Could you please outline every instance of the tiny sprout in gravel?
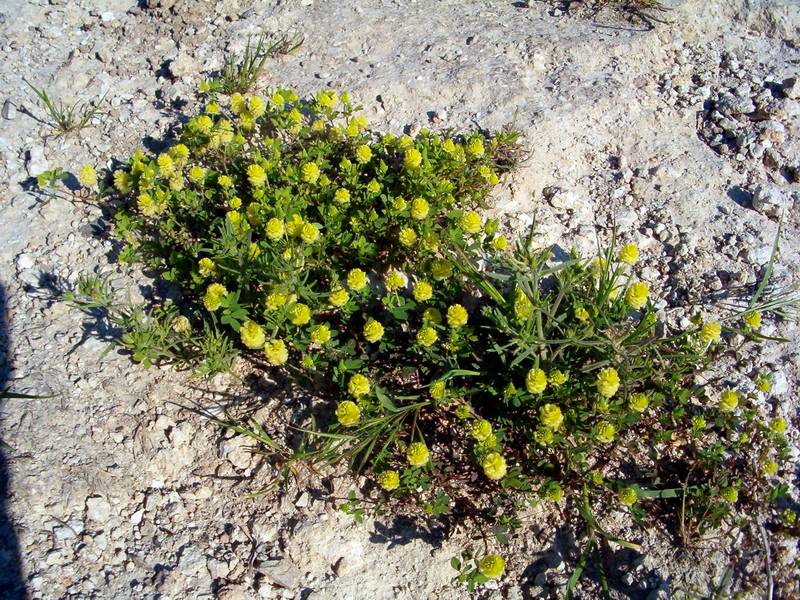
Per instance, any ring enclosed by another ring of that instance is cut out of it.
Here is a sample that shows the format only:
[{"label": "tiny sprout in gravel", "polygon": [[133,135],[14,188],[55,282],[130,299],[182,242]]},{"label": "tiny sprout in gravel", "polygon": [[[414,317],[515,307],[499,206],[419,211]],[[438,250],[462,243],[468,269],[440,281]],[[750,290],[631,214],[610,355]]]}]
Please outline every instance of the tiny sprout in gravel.
[{"label": "tiny sprout in gravel", "polygon": [[[759,509],[779,524],[777,479],[786,467],[788,422],[772,408],[769,374],[751,372],[731,343],[758,343],[762,322],[778,305],[756,297],[744,311],[726,313],[704,306],[687,329],[671,330],[656,317],[654,291],[637,277],[641,252],[635,244],[611,245],[594,257],[570,256],[556,260],[550,248],[535,247],[532,234],[515,242],[501,233],[498,221],[483,216],[491,191],[522,154],[514,131],[444,135],[422,130],[417,137],[376,134],[347,93],[325,90],[302,100],[294,91],[278,87],[260,95],[221,94],[219,85],[204,83],[201,111],[184,124],[179,139],[157,156],[138,152],[113,174],[114,187],[103,191],[125,206],[116,215],[116,237],[124,243],[120,261],[143,263],[180,289],[180,302],[116,315],[125,332],[120,341],[139,362],[190,365],[206,375],[228,368],[239,354],[256,368],[290,378],[325,401],[315,420],[294,423],[310,432],[302,449],[281,462],[346,463],[368,483],[344,507],[360,517],[366,511],[411,511],[465,522],[484,542],[453,561],[460,580],[472,587],[504,575],[508,565],[523,569],[525,557],[504,554],[505,535],[486,533],[513,530],[518,512],[539,504],[555,508],[586,537],[589,551],[599,537],[636,547],[600,525],[610,513],[626,514],[630,525],[645,527],[660,523],[687,543]],[[96,280],[85,278],[71,300],[88,310],[111,302]],[[726,356],[742,367],[720,383],[698,377]],[[79,170],[86,187],[103,185],[90,167]]]}]

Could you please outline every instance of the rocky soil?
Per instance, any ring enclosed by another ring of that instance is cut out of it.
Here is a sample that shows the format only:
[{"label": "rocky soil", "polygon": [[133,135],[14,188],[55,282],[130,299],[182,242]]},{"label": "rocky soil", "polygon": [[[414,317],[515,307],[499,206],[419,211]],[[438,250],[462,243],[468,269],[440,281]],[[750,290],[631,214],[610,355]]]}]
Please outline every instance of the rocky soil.
[{"label": "rocky soil", "polygon": [[[607,9],[589,19],[554,2],[395,0],[218,0],[0,0],[0,105],[0,298],[6,322],[0,325],[2,387],[52,398],[6,401],[0,408],[0,437],[5,443],[8,528],[0,517],[0,596],[10,598],[219,598],[374,599],[467,598],[466,590],[452,586],[449,562],[465,539],[458,530],[447,536],[432,524],[386,519],[359,525],[336,508],[354,482],[302,472],[286,494],[260,494],[277,475],[270,460],[252,452],[251,440],[220,429],[205,417],[245,403],[259,408],[256,419],[272,419],[307,399],[263,379],[255,390],[234,374],[208,382],[166,369],[145,369],[107,347],[113,330],[68,308],[57,296],[83,272],[107,272],[121,297],[142,298],[158,292],[148,279],[114,264],[107,219],[97,207],[61,199],[44,200],[32,191],[31,177],[55,166],[104,165],[141,147],[157,148],[179,116],[191,110],[197,82],[221,67],[225,54],[243,49],[250,35],[295,31],[306,38],[300,51],[270,62],[262,84],[291,86],[306,94],[324,87],[349,89],[379,130],[499,128],[512,121],[524,134],[530,158],[498,192],[495,210],[515,233],[537,220],[540,242],[590,252],[615,224],[621,236],[643,247],[642,277],[663,296],[664,317],[680,323],[718,291],[753,284],[762,273],[783,217],[775,282],[790,286],[800,279],[800,5],[792,0],[672,0],[667,24],[628,23]],[[615,594],[652,599],[710,592],[721,583],[760,598],[766,585],[764,549],[753,536],[687,549],[672,548],[662,531],[643,539],[644,554],[614,553]],[[514,543],[509,576],[480,590],[479,598],[557,598],[577,548],[554,514],[533,513]],[[798,324],[782,323],[769,330],[793,340],[752,357],[753,367],[773,370],[776,386],[771,402],[797,430],[800,359]],[[68,103],[104,98],[104,112],[83,131],[57,138],[23,78]],[[800,596],[796,540],[769,539],[776,598]],[[584,598],[596,594],[587,583]]]}]

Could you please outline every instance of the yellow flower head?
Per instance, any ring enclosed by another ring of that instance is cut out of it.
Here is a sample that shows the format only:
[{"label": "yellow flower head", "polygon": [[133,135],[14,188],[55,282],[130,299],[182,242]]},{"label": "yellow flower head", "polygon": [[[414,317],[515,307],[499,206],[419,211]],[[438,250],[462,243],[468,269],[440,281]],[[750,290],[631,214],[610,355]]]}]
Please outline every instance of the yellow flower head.
[{"label": "yellow flower head", "polygon": [[159,174],[164,177],[168,177],[174,173],[175,169],[173,158],[166,153],[162,153],[157,156],[156,162],[158,167]]},{"label": "yellow flower head", "polygon": [[451,154],[456,150],[456,146],[453,140],[449,138],[442,143],[442,148],[446,153]]},{"label": "yellow flower head", "polygon": [[365,339],[371,343],[374,343],[380,340],[384,334],[384,329],[381,323],[371,318],[367,320],[363,330]]},{"label": "yellow flower head", "polygon": [[95,170],[90,164],[86,164],[81,167],[78,173],[78,180],[82,186],[90,188],[96,185],[97,181],[97,175]]},{"label": "yellow flower head", "polygon": [[626,301],[629,306],[634,309],[637,310],[646,305],[649,297],[649,288],[647,283],[641,282],[635,282],[628,289],[625,296]]},{"label": "yellow flower head", "polygon": [[348,383],[348,392],[357,399],[358,399],[370,393],[371,386],[369,379],[365,376],[361,374],[354,374],[350,379]]},{"label": "yellow flower head", "polygon": [[415,170],[419,168],[422,162],[422,155],[416,148],[410,148],[405,151],[404,158],[404,166],[409,170]]},{"label": "yellow flower head", "polygon": [[576,319],[582,322],[586,321],[591,317],[586,309],[582,307],[574,308],[574,315]]},{"label": "yellow flower head", "polygon": [[367,145],[360,145],[356,150],[355,154],[357,162],[364,164],[370,161],[372,157],[372,152],[371,148]]},{"label": "yellow flower head", "polygon": [[270,99],[273,104],[277,107],[282,108],[286,101],[286,99],[283,94],[279,91],[275,91],[272,95]]},{"label": "yellow flower head", "polygon": [[195,183],[200,184],[204,181],[206,173],[205,169],[199,166],[193,166],[189,171],[189,179]]},{"label": "yellow flower head", "polygon": [[594,429],[595,437],[602,443],[609,443],[613,440],[616,433],[615,427],[610,423],[603,421],[596,425]]},{"label": "yellow flower head", "polygon": [[232,180],[229,176],[225,175],[221,175],[217,178],[217,182],[219,186],[223,188],[227,188],[231,186],[233,182],[232,181]]},{"label": "yellow flower head", "polygon": [[114,184],[117,190],[121,192],[126,192],[129,190],[131,183],[131,179],[130,175],[127,171],[121,170],[116,170],[113,176]]},{"label": "yellow flower head", "polygon": [[213,260],[207,257],[204,257],[198,261],[198,269],[201,277],[207,278],[213,274],[215,270],[215,264]]},{"label": "yellow flower head", "polygon": [[765,460],[762,465],[762,471],[765,475],[769,476],[773,476],[777,474],[778,468],[779,467],[776,461],[772,460]]},{"label": "yellow flower head", "polygon": [[263,115],[266,109],[263,101],[260,97],[256,96],[252,96],[247,99],[247,104],[248,110],[253,117],[257,118]]},{"label": "yellow flower head", "polygon": [[359,268],[354,268],[348,273],[347,280],[347,284],[350,289],[357,292],[363,289],[367,284],[367,278],[365,272]]},{"label": "yellow flower head", "polygon": [[452,264],[448,260],[442,259],[438,259],[433,262],[432,269],[432,275],[435,280],[441,280],[446,279],[450,277],[452,273]]},{"label": "yellow flower head", "polygon": [[295,303],[289,310],[289,317],[292,324],[299,326],[307,324],[311,318],[311,313],[310,309],[306,304],[300,303]]},{"label": "yellow flower head", "polygon": [[494,554],[490,554],[483,557],[478,564],[478,570],[480,574],[489,579],[497,579],[503,575],[505,565],[504,560],[501,556]]},{"label": "yellow flower head", "polygon": [[555,387],[558,387],[564,384],[568,379],[568,374],[563,372],[559,370],[552,370],[548,375],[548,383]]},{"label": "yellow flower head", "polygon": [[313,326],[310,332],[310,338],[313,343],[321,345],[325,344],[330,340],[331,336],[330,327],[326,324],[319,324],[314,326]]},{"label": "yellow flower head", "polygon": [[490,480],[498,480],[503,478],[507,472],[507,467],[505,459],[499,453],[493,452],[486,456],[481,465],[484,471],[484,473]]},{"label": "yellow flower head", "polygon": [[209,285],[203,300],[204,306],[210,311],[215,311],[220,307],[221,301],[228,293],[227,289],[222,285],[218,283],[214,283]]},{"label": "yellow flower head", "polygon": [[250,164],[247,169],[248,180],[253,187],[261,187],[265,184],[266,180],[266,174],[264,170],[260,165],[256,164]]},{"label": "yellow flower head", "polygon": [[452,304],[447,311],[447,321],[449,326],[455,329],[460,328],[466,325],[468,321],[468,314],[465,308],[459,304]]},{"label": "yellow flower head", "polygon": [[417,336],[417,340],[419,344],[425,347],[429,347],[437,341],[438,337],[436,330],[430,327],[424,327],[419,330]]},{"label": "yellow flower head", "polygon": [[548,382],[546,372],[538,368],[533,368],[526,374],[526,388],[529,393],[536,394],[540,394],[545,391]]},{"label": "yellow flower head", "polygon": [[500,252],[505,251],[508,247],[509,242],[505,235],[497,235],[491,243],[493,249]]},{"label": "yellow flower head", "polygon": [[431,385],[430,390],[430,395],[432,399],[437,400],[441,400],[445,398],[446,392],[446,387],[444,381],[437,381]]},{"label": "yellow flower head", "polygon": [[638,498],[637,492],[634,488],[630,487],[626,487],[621,489],[618,493],[618,497],[621,503],[626,506],[631,506],[637,502]]},{"label": "yellow flower head", "polygon": [[399,233],[398,238],[402,246],[410,247],[414,246],[417,240],[417,234],[413,229],[409,228],[402,228]]},{"label": "yellow flower head", "polygon": [[473,156],[478,157],[483,156],[485,151],[484,146],[482,140],[478,138],[474,138],[467,146],[467,152]]},{"label": "yellow flower head", "polygon": [[720,497],[724,500],[730,503],[735,503],[738,499],[738,490],[733,487],[727,487],[722,489],[720,493]]},{"label": "yellow flower head", "polygon": [[540,420],[544,426],[551,430],[555,430],[559,429],[563,422],[564,418],[560,408],[554,404],[548,403],[539,408],[539,412]]},{"label": "yellow flower head", "polygon": [[617,372],[614,368],[609,367],[601,370],[598,375],[596,382],[596,386],[599,394],[607,398],[610,398],[614,396],[619,388],[620,382],[619,376]]},{"label": "yellow flower head", "polygon": [[743,316],[743,320],[748,328],[755,330],[761,326],[762,321],[762,317],[760,312],[756,311],[752,311],[747,313]]},{"label": "yellow flower head", "polygon": [[630,243],[625,245],[620,249],[619,256],[620,261],[624,263],[632,266],[637,262],[639,254],[639,249],[637,245],[633,243]]},{"label": "yellow flower head", "polygon": [[313,162],[302,165],[302,174],[303,180],[307,183],[312,184],[316,182],[319,178],[320,174],[320,170],[317,164]]},{"label": "yellow flower head", "polygon": [[208,134],[211,130],[213,126],[213,120],[210,116],[206,115],[201,115],[191,120],[190,127],[203,134]]},{"label": "yellow flower head", "polygon": [[722,392],[719,404],[719,409],[723,412],[733,412],[737,408],[739,401],[739,396],[737,392],[733,390],[726,390]]},{"label": "yellow flower head", "polygon": [[399,474],[393,470],[388,470],[381,473],[377,476],[377,483],[386,491],[392,491],[399,487],[400,481]]},{"label": "yellow flower head", "polygon": [[467,211],[462,217],[460,223],[461,228],[468,234],[475,234],[481,231],[481,217],[476,211]]},{"label": "yellow flower head", "polygon": [[357,404],[350,400],[346,400],[339,403],[336,410],[337,419],[342,426],[351,427],[357,425],[360,420],[361,412]]},{"label": "yellow flower head", "polygon": [[717,322],[710,322],[704,324],[701,328],[699,338],[702,344],[706,346],[720,341],[721,335],[721,325]]},{"label": "yellow flower head", "polygon": [[349,300],[349,294],[343,287],[338,287],[333,290],[328,299],[331,306],[336,307],[340,307],[345,305]]},{"label": "yellow flower head", "polygon": [[299,215],[295,213],[286,221],[285,226],[286,233],[290,236],[296,238],[301,236],[304,224],[305,224],[303,220]]},{"label": "yellow flower head", "polygon": [[650,401],[647,395],[643,393],[633,393],[629,399],[629,408],[635,412],[642,413],[648,408]]},{"label": "yellow flower head", "polygon": [[771,431],[777,434],[784,434],[787,428],[787,424],[785,420],[781,417],[776,417],[771,420],[769,426]]},{"label": "yellow flower head", "polygon": [[400,212],[404,211],[407,207],[407,203],[405,199],[401,197],[398,197],[392,200],[392,208],[396,211]]},{"label": "yellow flower head", "polygon": [[426,218],[429,213],[430,207],[428,201],[423,198],[419,197],[412,200],[410,212],[412,218],[416,220],[422,220]]},{"label": "yellow flower head", "polygon": [[275,340],[272,340],[266,343],[264,347],[264,353],[267,361],[270,365],[277,366],[285,364],[288,359],[288,350],[284,341],[279,339]]},{"label": "yellow flower head", "polygon": [[284,225],[283,221],[277,218],[273,217],[268,220],[266,224],[266,234],[269,239],[273,241],[276,241],[282,238],[284,233]]},{"label": "yellow flower head", "polygon": [[381,186],[379,182],[374,179],[372,179],[367,185],[367,189],[370,193],[375,194],[379,193],[381,189]]},{"label": "yellow flower head", "polygon": [[553,442],[554,440],[553,430],[545,427],[538,429],[534,432],[534,439],[536,443],[545,446],[547,446]]},{"label": "yellow flower head", "polygon": [[545,499],[555,503],[559,503],[563,500],[564,494],[563,490],[560,485],[556,482],[552,481],[545,487],[544,494]]},{"label": "yellow flower head", "polygon": [[320,234],[319,230],[316,225],[309,223],[305,223],[301,230],[301,239],[307,244],[311,244],[318,240]]},{"label": "yellow flower head", "polygon": [[187,333],[191,331],[191,324],[188,318],[184,315],[180,315],[176,317],[173,323],[172,328],[174,332],[182,335]]},{"label": "yellow flower head", "polygon": [[527,321],[533,313],[533,305],[525,292],[520,288],[516,286],[514,294],[514,315],[521,321]]},{"label": "yellow flower head", "polygon": [[385,281],[386,288],[390,291],[395,291],[401,288],[406,285],[406,280],[402,273],[398,271],[393,269],[387,275]]},{"label": "yellow flower head", "polygon": [[770,392],[772,388],[772,384],[769,375],[764,374],[760,373],[757,377],[755,381],[756,388],[760,391],[764,393]]},{"label": "yellow flower head", "polygon": [[321,91],[317,94],[316,99],[320,106],[326,109],[331,110],[335,108],[338,102],[338,97],[336,92],[331,90],[326,91]]},{"label": "yellow flower head", "polygon": [[410,465],[416,467],[422,466],[428,463],[430,455],[427,446],[421,442],[414,442],[409,445],[406,453],[406,457]]},{"label": "yellow flower head", "polygon": [[236,92],[230,96],[230,108],[232,113],[237,115],[246,110],[246,103],[244,97],[240,93]]},{"label": "yellow flower head", "polygon": [[480,419],[473,422],[470,432],[473,438],[482,443],[492,435],[492,427],[490,422],[485,419]]},{"label": "yellow flower head", "polygon": [[241,326],[240,331],[241,341],[247,348],[254,349],[259,349],[263,347],[265,342],[265,335],[261,326],[251,320],[248,320]]},{"label": "yellow flower head", "polygon": [[350,202],[351,196],[350,191],[344,188],[338,188],[334,194],[334,201],[338,204],[342,205],[346,205]]},{"label": "yellow flower head", "polygon": [[416,301],[421,303],[431,299],[433,290],[431,284],[426,281],[419,281],[414,284],[413,290],[413,296]]}]

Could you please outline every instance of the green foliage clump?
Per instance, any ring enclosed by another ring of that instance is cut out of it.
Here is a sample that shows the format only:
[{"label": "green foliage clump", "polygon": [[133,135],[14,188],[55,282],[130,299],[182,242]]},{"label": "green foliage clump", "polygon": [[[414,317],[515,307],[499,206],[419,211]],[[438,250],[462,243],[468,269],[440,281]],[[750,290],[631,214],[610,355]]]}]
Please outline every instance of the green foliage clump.
[{"label": "green foliage clump", "polygon": [[[325,90],[306,100],[281,87],[262,95],[222,95],[207,83],[202,112],[188,121],[176,143],[154,157],[138,152],[113,176],[116,193],[128,206],[117,213],[116,236],[126,244],[120,259],[141,262],[180,288],[181,300],[147,313],[118,314],[116,323],[125,330],[120,341],[140,363],[195,363],[204,374],[227,368],[237,352],[260,368],[277,370],[329,401],[294,460],[348,463],[354,471],[370,473],[368,506],[351,494],[344,508],[359,518],[367,511],[416,507],[422,514],[460,518],[502,543],[519,523],[516,510],[541,503],[553,503],[584,524],[589,537],[577,576],[601,537],[636,548],[602,525],[604,515],[621,511],[642,528],[668,518],[686,543],[715,527],[737,524],[747,511],[776,500],[787,491],[774,482],[787,461],[786,422],[769,408],[769,375],[752,373],[729,341],[734,336],[757,343],[762,310],[777,308],[766,299],[723,318],[697,314],[688,330],[670,331],[657,318],[649,287],[634,275],[639,252],[635,245],[611,246],[592,259],[573,255],[557,262],[550,248],[536,248],[532,234],[512,247],[496,221],[481,216],[492,190],[519,157],[516,133],[441,135],[424,130],[416,137],[374,134],[348,95]],[[487,551],[481,555],[468,551],[453,563],[461,580],[473,586],[503,574],[504,559]],[[89,279],[71,300],[83,308],[112,305],[105,290]],[[724,358],[737,364],[742,373],[722,382],[702,377]],[[278,445],[261,425],[237,427],[277,451]]]}]

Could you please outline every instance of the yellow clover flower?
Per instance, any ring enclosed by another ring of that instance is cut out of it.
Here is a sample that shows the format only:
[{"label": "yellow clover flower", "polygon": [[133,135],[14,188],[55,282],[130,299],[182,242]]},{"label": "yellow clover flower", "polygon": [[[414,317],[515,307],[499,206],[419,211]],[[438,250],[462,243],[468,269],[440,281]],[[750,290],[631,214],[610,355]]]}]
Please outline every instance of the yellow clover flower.
[{"label": "yellow clover flower", "polygon": [[787,424],[785,420],[781,417],[776,417],[771,420],[769,426],[771,431],[777,434],[784,434],[787,428]]},{"label": "yellow clover flower", "polygon": [[95,169],[89,164],[84,164],[80,169],[78,173],[78,180],[82,186],[89,188],[94,187],[97,183],[97,175]]},{"label": "yellow clover flower", "polygon": [[279,339],[275,340],[272,340],[266,343],[264,347],[264,351],[267,362],[271,365],[278,366],[285,364],[288,359],[288,350],[284,341]]},{"label": "yellow clover flower", "polygon": [[428,463],[430,457],[428,448],[423,442],[414,442],[409,445],[406,453],[406,457],[410,465],[416,467],[420,467]]},{"label": "yellow clover flower", "polygon": [[473,438],[480,442],[486,441],[492,434],[492,427],[490,422],[485,419],[479,419],[474,422],[471,427],[470,432]]},{"label": "yellow clover flower", "polygon": [[482,140],[478,138],[473,138],[467,146],[467,152],[473,156],[478,157],[483,156],[485,151],[484,146]]},{"label": "yellow clover flower", "polygon": [[431,299],[433,290],[431,285],[426,281],[419,281],[414,284],[413,290],[413,296],[416,301],[421,303]]},{"label": "yellow clover flower", "polygon": [[273,217],[268,220],[266,224],[266,234],[269,239],[273,241],[276,241],[282,238],[284,233],[284,225],[283,221],[277,218]]},{"label": "yellow clover flower", "polygon": [[436,330],[430,327],[424,327],[419,330],[417,336],[417,340],[419,344],[425,347],[429,347],[437,341],[438,337]]},{"label": "yellow clover flower", "polygon": [[576,319],[582,322],[587,321],[590,317],[589,312],[585,308],[581,307],[574,308],[574,315]]},{"label": "yellow clover flower", "polygon": [[346,400],[339,403],[336,410],[336,417],[340,424],[346,427],[351,427],[357,425],[360,420],[361,412],[357,404],[350,400]]},{"label": "yellow clover flower", "polygon": [[743,320],[748,328],[755,330],[759,328],[762,322],[762,317],[760,312],[756,311],[746,312],[743,318]]},{"label": "yellow clover flower", "polygon": [[399,233],[398,238],[401,244],[406,247],[413,247],[417,240],[417,234],[413,229],[409,228],[402,228]]},{"label": "yellow clover flower", "polygon": [[526,388],[529,393],[536,394],[541,394],[547,388],[547,374],[541,369],[537,368],[533,368],[526,374]]},{"label": "yellow clover flower", "polygon": [[637,502],[638,496],[635,488],[631,487],[626,487],[621,489],[618,493],[618,497],[621,503],[626,506],[631,506]]},{"label": "yellow clover flower", "polygon": [[446,279],[451,276],[452,272],[452,264],[448,260],[442,259],[438,259],[433,262],[432,269],[432,275],[435,280],[441,280]]},{"label": "yellow clover flower", "polygon": [[520,288],[516,286],[514,294],[514,311],[515,315],[520,321],[527,321],[533,312],[533,305],[525,292]]},{"label": "yellow clover flower", "polygon": [[371,343],[374,343],[380,340],[384,334],[384,328],[381,323],[371,318],[365,323],[363,331],[365,339]]},{"label": "yellow clover flower", "polygon": [[131,180],[130,175],[127,171],[121,170],[116,170],[113,175],[114,184],[118,191],[123,192],[123,193],[128,191],[131,184]]},{"label": "yellow clover flower", "polygon": [[639,255],[639,249],[637,245],[633,243],[630,243],[625,245],[620,249],[619,256],[620,261],[631,266],[637,262]]},{"label": "yellow clover flower", "polygon": [[230,177],[226,175],[221,175],[217,178],[217,182],[219,186],[223,188],[227,188],[231,186],[233,183],[231,177]]},{"label": "yellow clover flower", "polygon": [[204,257],[198,261],[198,269],[201,277],[206,278],[210,276],[214,273],[215,269],[215,264],[213,260],[207,257]]},{"label": "yellow clover flower", "polygon": [[289,316],[291,323],[297,326],[301,326],[307,324],[311,318],[311,313],[310,309],[306,304],[300,303],[295,303],[289,310]]},{"label": "yellow clover flower", "polygon": [[489,579],[497,579],[503,575],[505,565],[504,560],[501,556],[494,554],[489,554],[481,559],[478,564],[478,570],[480,574]]},{"label": "yellow clover flower", "polygon": [[470,234],[477,234],[481,229],[481,217],[476,211],[467,211],[462,217],[460,223],[461,228],[466,232]]},{"label": "yellow clover flower", "polygon": [[428,201],[423,198],[419,197],[412,200],[410,211],[411,217],[416,220],[422,220],[426,218],[429,213],[430,207]]},{"label": "yellow clover flower", "polygon": [[328,299],[330,304],[334,307],[340,307],[345,305],[349,300],[349,294],[343,287],[338,287],[333,290]]},{"label": "yellow clover flower", "polygon": [[188,333],[191,329],[191,324],[188,318],[183,315],[179,315],[173,322],[172,328],[174,332],[182,335]]},{"label": "yellow clover flower", "polygon": [[331,337],[330,327],[326,324],[319,324],[314,326],[313,326],[310,332],[310,338],[312,342],[321,345],[323,345],[330,341]]},{"label": "yellow clover flower", "polygon": [[372,157],[372,152],[371,148],[367,145],[360,145],[356,150],[355,154],[357,162],[364,164],[370,161]]},{"label": "yellow clover flower", "polygon": [[508,238],[504,235],[497,235],[491,243],[493,249],[500,252],[505,251],[508,247],[509,241],[508,243]]},{"label": "yellow clover flower", "polygon": [[253,349],[259,349],[263,347],[265,342],[265,335],[262,327],[252,320],[248,320],[240,327],[240,334],[242,343],[248,348]]},{"label": "yellow clover flower", "polygon": [[347,280],[347,284],[350,289],[357,292],[363,289],[367,284],[367,278],[365,272],[359,268],[354,268],[348,273]]},{"label": "yellow clover flower", "polygon": [[455,329],[460,328],[466,325],[468,321],[468,314],[465,308],[460,304],[452,304],[447,311],[447,321],[449,326]]},{"label": "yellow clover flower", "polygon": [[726,390],[722,392],[719,404],[720,411],[725,412],[732,412],[737,408],[739,401],[739,396],[737,392],[733,390]]},{"label": "yellow clover flower", "polygon": [[354,374],[350,379],[348,383],[348,392],[357,399],[358,399],[370,393],[371,386],[369,379],[365,376],[361,374]]},{"label": "yellow clover flower", "polygon": [[388,470],[379,474],[377,477],[378,484],[386,491],[392,491],[398,488],[400,484],[400,478],[398,473],[393,470]]},{"label": "yellow clover flower", "polygon": [[204,305],[208,311],[215,311],[220,307],[222,298],[228,294],[227,289],[222,284],[214,283],[209,285],[203,300]]},{"label": "yellow clover flower", "polygon": [[543,425],[551,430],[555,430],[559,429],[564,419],[563,415],[559,407],[551,403],[548,403],[539,408],[539,415]]},{"label": "yellow clover flower", "polygon": [[432,399],[437,400],[441,400],[445,398],[446,392],[446,387],[444,381],[437,381],[431,385],[430,390],[430,395]]},{"label": "yellow clover flower", "polygon": [[626,302],[633,309],[638,310],[647,304],[649,293],[649,287],[647,283],[641,282],[635,282],[628,289],[625,296]]},{"label": "yellow clover flower", "polygon": [[484,458],[481,465],[486,476],[491,480],[498,480],[503,478],[507,473],[507,467],[505,459],[499,453],[493,452]]},{"label": "yellow clover flower", "polygon": [[319,178],[320,174],[320,170],[317,164],[313,162],[303,164],[302,173],[303,181],[307,183],[312,184],[316,182]]},{"label": "yellow clover flower", "polygon": [[440,311],[434,307],[426,308],[423,314],[423,322],[427,323],[442,324],[442,316]]},{"label": "yellow clover flower", "polygon": [[205,178],[206,173],[205,169],[199,166],[193,166],[189,171],[189,177],[192,182],[199,184],[203,182]]},{"label": "yellow clover flower", "polygon": [[390,291],[395,291],[401,288],[406,285],[406,280],[404,276],[398,271],[393,269],[387,274],[385,282],[386,288]]},{"label": "yellow clover flower", "polygon": [[350,202],[351,196],[350,191],[344,188],[338,188],[334,194],[334,201],[341,205],[346,205]]},{"label": "yellow clover flower", "polygon": [[548,383],[556,387],[563,385],[568,379],[568,374],[563,372],[560,370],[552,370],[548,375]]},{"label": "yellow clover flower", "polygon": [[643,393],[633,393],[629,399],[628,405],[630,409],[634,411],[639,413],[643,413],[648,407],[650,401],[647,395]]},{"label": "yellow clover flower", "polygon": [[762,465],[762,470],[765,475],[769,476],[773,476],[777,474],[778,469],[778,465],[776,461],[770,459],[765,461]]},{"label": "yellow clover flower", "polygon": [[174,162],[171,156],[165,153],[160,153],[157,158],[156,161],[158,168],[159,174],[164,177],[168,177],[174,173],[175,169]]},{"label": "yellow clover flower", "polygon": [[704,324],[701,328],[699,338],[702,344],[706,346],[720,341],[721,335],[721,325],[717,322],[710,322]]},{"label": "yellow clover flower", "polygon": [[560,485],[556,482],[552,482],[546,487],[544,495],[545,499],[555,503],[559,503],[563,500],[564,494],[563,490]]},{"label": "yellow clover flower", "polygon": [[307,244],[311,244],[318,240],[320,233],[318,228],[316,225],[309,223],[305,223],[301,230],[301,239]]},{"label": "yellow clover flower", "polygon": [[738,499],[738,490],[733,487],[727,487],[720,491],[720,497],[724,500],[730,503],[735,503]]},{"label": "yellow clover flower", "polygon": [[404,158],[404,166],[409,170],[415,170],[419,168],[422,162],[422,155],[416,148],[410,148],[405,151]]},{"label": "yellow clover flower", "polygon": [[256,164],[252,164],[247,167],[247,173],[248,179],[250,183],[253,187],[261,187],[265,184],[266,180],[266,174],[264,170],[260,165]]},{"label": "yellow clover flower", "polygon": [[598,393],[606,398],[610,398],[614,396],[619,388],[620,384],[619,376],[617,372],[614,368],[609,367],[601,370],[598,375],[596,382]]},{"label": "yellow clover flower", "polygon": [[537,429],[534,433],[534,439],[539,445],[547,446],[553,442],[554,438],[553,431],[547,428],[543,428],[541,429]]},{"label": "yellow clover flower", "polygon": [[603,443],[609,443],[613,440],[616,433],[615,427],[610,423],[603,421],[596,425],[594,429],[595,436],[599,442]]}]

